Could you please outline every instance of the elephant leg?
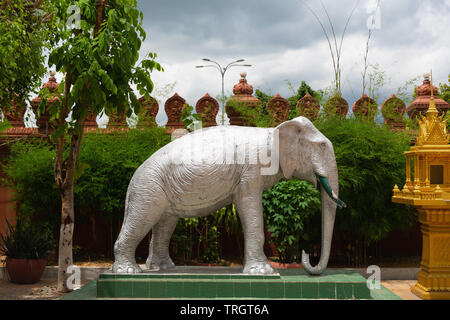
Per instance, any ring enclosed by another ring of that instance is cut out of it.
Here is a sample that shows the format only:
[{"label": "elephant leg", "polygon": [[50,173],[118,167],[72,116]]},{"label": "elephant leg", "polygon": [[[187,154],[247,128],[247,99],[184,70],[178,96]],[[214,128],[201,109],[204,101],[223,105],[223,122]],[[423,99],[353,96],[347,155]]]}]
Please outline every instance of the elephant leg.
[{"label": "elephant leg", "polygon": [[240,191],[235,199],[235,204],[243,228],[245,244],[244,265],[243,273],[254,274],[273,274],[275,271],[270,265],[267,258],[264,253],[263,249],[264,245],[264,229],[263,218],[262,197],[262,193],[260,192],[250,194]]},{"label": "elephant leg", "polygon": [[169,253],[169,246],[171,237],[175,229],[179,219],[178,217],[165,213],[164,213],[159,222],[153,227],[151,240],[149,248],[149,255],[146,264],[147,268],[152,269],[159,269],[161,270],[174,268],[176,266],[171,259]]},{"label": "elephant leg", "polygon": [[154,198],[146,201],[142,199],[134,199],[134,201],[130,201],[122,227],[121,231],[114,247],[115,262],[113,268],[113,272],[118,273],[138,273],[142,272],[141,268],[137,265],[135,258],[135,253],[136,249],[139,244],[149,232],[158,222],[168,206],[167,200]]}]

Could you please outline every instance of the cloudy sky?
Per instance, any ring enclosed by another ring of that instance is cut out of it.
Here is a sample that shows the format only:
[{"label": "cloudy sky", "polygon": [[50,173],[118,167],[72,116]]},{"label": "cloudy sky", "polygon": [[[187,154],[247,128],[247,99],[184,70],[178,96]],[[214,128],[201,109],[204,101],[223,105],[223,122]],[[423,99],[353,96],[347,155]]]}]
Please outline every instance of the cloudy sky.
[{"label": "cloudy sky", "polygon": [[[214,68],[196,69],[195,65],[204,64],[201,58],[209,58],[224,65],[241,57],[254,66],[250,68],[237,67],[229,69],[225,78],[225,89],[227,94],[231,94],[233,85],[238,82],[240,72],[248,72],[247,81],[258,89],[271,94],[279,93],[286,98],[292,95],[288,82],[297,88],[303,79],[315,90],[329,87],[334,77],[333,68],[329,47],[319,23],[300,0],[230,0],[226,1],[208,0],[138,0],[138,4],[144,15],[144,27],[148,36],[142,47],[142,56],[149,52],[156,52],[165,72],[152,74],[156,86],[155,97],[163,102],[176,91],[192,105],[207,92],[216,97],[221,93],[221,76]],[[449,73],[450,31],[450,0],[381,0],[375,26],[370,43],[368,63],[379,65],[379,70],[385,72],[387,80],[381,91],[380,101],[386,98],[409,80],[427,72],[432,68],[435,83],[446,82]],[[357,3],[356,9],[348,27],[343,43],[341,56],[343,95],[352,104],[362,93],[362,80],[363,60],[368,33],[367,22],[376,13],[377,0],[323,0],[335,28],[336,36],[340,38],[348,16]],[[326,16],[318,0],[305,0],[322,20],[331,36]],[[165,122],[162,110],[158,116],[159,122]]]},{"label": "cloudy sky", "polygon": [[[144,28],[148,36],[141,48],[141,58],[150,52],[158,53],[157,61],[164,67],[165,72],[155,72],[152,77],[156,86],[152,95],[159,100],[160,106],[157,122],[163,126],[167,120],[163,107],[165,101],[176,92],[193,105],[206,93],[217,98],[221,93],[221,77],[218,71],[212,68],[196,69],[197,65],[206,64],[201,58],[208,58],[225,65],[238,59],[244,59],[252,68],[238,67],[229,69],[225,77],[225,95],[231,95],[233,86],[239,81],[241,72],[248,72],[247,81],[256,88],[272,95],[279,93],[286,98],[293,95],[292,87],[297,88],[302,81],[306,81],[314,90],[329,88],[334,78],[333,66],[329,47],[320,24],[300,0],[226,0],[138,0],[138,5],[144,14]],[[347,19],[355,5],[356,8],[348,26],[343,42],[341,55],[342,91],[350,106],[362,93],[362,75],[368,31],[368,22],[375,22],[370,42],[367,64],[378,65],[379,72],[385,72],[385,82],[378,92],[380,104],[408,81],[432,70],[435,84],[448,81],[450,56],[450,0],[322,0],[333,24],[336,37],[340,39]],[[320,0],[304,0],[312,8],[324,25],[332,41],[332,33]],[[97,121],[104,126],[108,120],[106,115]],[[413,83],[420,86],[420,79]],[[61,81],[62,75],[58,74],[57,79]]]}]

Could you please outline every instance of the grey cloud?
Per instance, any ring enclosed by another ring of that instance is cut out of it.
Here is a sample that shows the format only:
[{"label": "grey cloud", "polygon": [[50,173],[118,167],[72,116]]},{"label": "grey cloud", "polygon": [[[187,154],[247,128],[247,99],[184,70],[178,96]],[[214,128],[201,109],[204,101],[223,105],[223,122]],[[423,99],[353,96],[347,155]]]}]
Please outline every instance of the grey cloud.
[{"label": "grey cloud", "polygon": [[[213,55],[217,57],[233,55],[248,55],[283,51],[289,49],[309,46],[314,42],[323,40],[323,35],[319,25],[309,11],[302,5],[300,0],[275,1],[271,0],[255,0],[241,1],[233,0],[224,2],[196,0],[190,1],[168,0],[170,1],[140,1],[140,5],[145,14],[144,26],[148,32],[152,44],[161,51],[161,55],[169,58],[186,60],[191,59],[194,52],[198,55]],[[351,8],[355,4],[355,0],[345,0],[338,3],[333,2],[327,5],[333,20],[336,26],[343,26]],[[211,40],[221,41],[223,45],[216,48],[207,46]],[[322,10],[316,1],[313,6],[325,22]],[[359,26],[364,19],[359,19]],[[180,50],[184,53],[179,55]]]},{"label": "grey cloud", "polygon": [[[158,61],[165,65],[192,64],[192,68],[187,67],[180,69],[180,75],[188,73],[193,82],[200,81],[194,67],[196,62],[201,63],[201,58],[207,57],[225,63],[228,59],[243,58],[255,65],[250,74],[258,77],[259,83],[252,83],[258,88],[287,96],[291,94],[284,80],[289,80],[296,86],[303,80],[309,83],[314,82],[326,86],[332,78],[331,57],[327,55],[319,66],[308,66],[301,70],[280,70],[272,73],[270,79],[264,77],[265,71],[258,67],[262,55],[267,55],[268,63],[279,64],[283,53],[289,50],[296,50],[304,48],[310,50],[319,43],[323,43],[325,39],[320,26],[310,12],[302,5],[300,0],[250,0],[244,1],[232,0],[226,1],[204,0],[139,0],[138,4],[144,13],[144,27],[149,35],[143,49],[158,52]],[[425,15],[448,15],[450,11],[450,1],[396,0],[381,0],[381,29],[374,32],[371,46],[378,49],[378,56],[371,50],[370,55],[370,63],[385,62],[384,68],[394,65],[395,61],[386,61],[383,52],[401,52],[392,58],[398,60],[415,57],[417,62],[417,49],[427,46],[449,50],[449,38],[443,33],[431,34],[429,30],[435,28],[444,28],[448,22],[444,21],[444,25],[432,25],[434,21],[424,30],[420,28],[421,18]],[[344,96],[352,103],[355,97],[361,93],[360,77],[364,40],[367,36],[366,22],[369,17],[366,7],[368,0],[361,0],[349,25],[343,47],[343,55],[353,59],[344,66]],[[323,0],[336,29],[336,36],[340,37],[347,18],[357,0]],[[193,104],[199,96],[202,90],[184,86],[180,83],[179,92]],[[321,18],[329,30],[326,18],[320,5],[320,0],[307,0]],[[356,48],[356,43],[350,41],[352,36],[360,36],[362,43]],[[386,88],[382,94],[389,95],[396,89]],[[407,74],[409,70],[386,70],[392,72]],[[405,75],[401,81],[400,85],[411,78]],[[421,12],[426,7],[430,7],[431,12]],[[424,70],[416,70],[413,75],[421,74]],[[178,80],[165,78],[164,81],[174,81]],[[226,90],[231,90],[229,81]],[[449,70],[443,70],[444,77]],[[448,67],[441,63],[441,68]]]},{"label": "grey cloud", "polygon": [[[247,56],[265,53],[275,53],[309,46],[324,39],[322,29],[313,16],[299,0],[286,0],[282,1],[264,0],[231,1],[181,0],[156,0],[154,1],[139,1],[139,6],[145,13],[144,26],[149,36],[148,44],[165,60],[187,61],[205,56],[218,58],[232,56]],[[417,32],[414,28],[419,23],[414,15],[423,1],[417,0],[381,1],[382,29],[375,32],[379,37],[379,44],[385,46],[407,44],[418,41]],[[335,28],[336,35],[339,39],[347,18],[355,4],[356,0],[324,1]],[[368,1],[360,1],[347,31],[347,36],[353,33],[367,34],[366,22],[369,16],[364,5]],[[307,1],[320,17],[331,36],[331,31],[319,1]],[[449,11],[446,3],[436,4],[436,9]]]}]

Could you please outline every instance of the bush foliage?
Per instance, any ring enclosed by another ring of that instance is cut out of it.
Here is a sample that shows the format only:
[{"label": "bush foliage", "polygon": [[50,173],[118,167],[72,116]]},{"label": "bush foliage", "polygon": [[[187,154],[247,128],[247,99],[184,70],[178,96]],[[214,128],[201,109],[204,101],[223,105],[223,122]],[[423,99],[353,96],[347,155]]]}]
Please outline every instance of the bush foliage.
[{"label": "bush foliage", "polygon": [[28,221],[23,219],[19,219],[14,227],[12,226],[7,219],[7,231],[5,235],[0,234],[0,249],[8,258],[19,259],[45,259],[48,251],[53,248],[55,244],[50,234],[44,225],[37,225]]},{"label": "bush foliage", "polygon": [[333,143],[339,172],[340,198],[347,202],[347,209],[338,210],[335,227],[342,232],[354,235],[368,244],[380,240],[394,229],[401,230],[409,230],[416,218],[416,211],[407,206],[394,204],[391,200],[393,185],[404,186],[406,174],[405,175],[406,161],[403,152],[409,149],[410,137],[407,133],[392,132],[386,127],[369,122],[352,119],[340,120],[335,118],[328,121],[322,121],[316,124],[317,128]]},{"label": "bush foliage", "polygon": [[284,263],[295,262],[300,262],[301,258],[301,249],[309,239],[309,235],[306,231],[305,226],[311,223],[311,218],[320,213],[320,193],[310,182],[294,179],[287,181],[282,181],[263,194],[264,221],[271,236],[269,241],[275,244],[279,253],[279,260]]},{"label": "bush foliage", "polygon": [[[105,217],[119,219],[123,218],[124,200],[129,182],[136,169],[152,154],[170,141],[170,137],[160,128],[150,128],[145,130],[135,129],[125,132],[120,132],[107,134],[99,133],[90,133],[85,135],[85,139],[80,153],[79,164],[76,171],[75,198],[75,211],[82,216],[88,216],[101,212]],[[11,188],[16,190],[16,198],[20,204],[21,213],[30,215],[35,213],[58,228],[61,202],[53,176],[53,156],[52,145],[37,141],[15,143],[12,147],[10,157],[4,168],[8,176],[6,183]]]},{"label": "bush foliage", "polygon": [[[333,143],[339,172],[340,198],[347,203],[347,208],[337,211],[334,230],[344,235],[345,247],[355,251],[355,246],[365,247],[384,238],[393,230],[409,230],[416,220],[416,209],[407,206],[394,204],[391,200],[393,186],[397,184],[402,187],[405,182],[405,170],[406,162],[403,152],[408,149],[411,137],[408,133],[392,132],[387,128],[371,122],[354,119],[326,118],[322,116],[314,125]],[[266,224],[271,234],[270,241],[276,245],[282,262],[291,262],[300,260],[301,249],[317,253],[321,234],[320,221],[321,217],[320,202],[320,194],[309,182],[296,180],[288,181],[282,181],[264,194],[263,201]],[[360,261],[365,257],[360,257]]]},{"label": "bush foliage", "polygon": [[[403,186],[405,179],[405,160],[403,152],[409,148],[410,137],[407,133],[391,132],[386,128],[371,122],[349,119],[319,117],[314,125],[333,142],[339,173],[340,197],[349,207],[337,211],[335,230],[342,233],[350,247],[357,241],[366,246],[383,238],[392,230],[408,230],[416,219],[416,211],[406,206],[393,204],[391,198],[393,185]],[[121,220],[123,216],[125,194],[130,180],[137,167],[154,152],[169,142],[170,137],[160,128],[142,130],[137,129],[113,134],[86,134],[80,157],[75,188],[75,204],[77,217],[89,217],[99,212],[109,219]],[[301,248],[310,252],[319,250],[321,231],[320,222],[321,216],[319,192],[308,181],[282,181],[263,194],[263,203],[265,223],[271,235],[270,241],[276,244],[282,262],[299,261]],[[10,158],[4,168],[8,176],[7,183],[17,191],[16,196],[23,214],[37,214],[47,221],[51,221],[57,232],[59,223],[60,200],[53,178],[52,146],[41,141],[17,142],[13,145]],[[175,260],[184,261],[197,258],[204,262],[218,262],[220,257],[220,247],[218,243],[221,233],[239,234],[239,223],[235,210],[230,206],[214,215],[197,219],[181,219],[174,235],[171,247]]]}]

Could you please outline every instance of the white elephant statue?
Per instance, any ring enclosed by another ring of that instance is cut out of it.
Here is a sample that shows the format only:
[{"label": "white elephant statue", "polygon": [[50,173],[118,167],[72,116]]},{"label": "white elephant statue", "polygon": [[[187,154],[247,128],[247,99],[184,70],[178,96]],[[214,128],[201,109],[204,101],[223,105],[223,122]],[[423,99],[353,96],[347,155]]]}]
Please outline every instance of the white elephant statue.
[{"label": "white elephant statue", "polygon": [[135,250],[142,239],[152,230],[152,234],[149,256],[146,264],[148,268],[168,269],[175,267],[169,255],[170,239],[179,219],[205,216],[234,202],[243,228],[245,243],[244,265],[243,273],[252,274],[270,274],[275,272],[263,251],[264,235],[262,197],[263,191],[268,189],[284,178],[289,180],[293,177],[310,181],[321,187],[322,213],[322,239],[320,260],[317,266],[311,267],[308,255],[302,252],[302,261],[304,269],[311,274],[321,274],[327,267],[330,251],[336,210],[336,206],[346,206],[338,197],[338,172],[332,143],[306,118],[300,117],[283,123],[275,128],[263,128],[232,126],[221,126],[198,130],[171,142],[156,152],[139,167],[130,181],[126,197],[124,222],[114,247],[115,261],[113,268],[114,273],[135,273],[142,272],[135,259]]}]

